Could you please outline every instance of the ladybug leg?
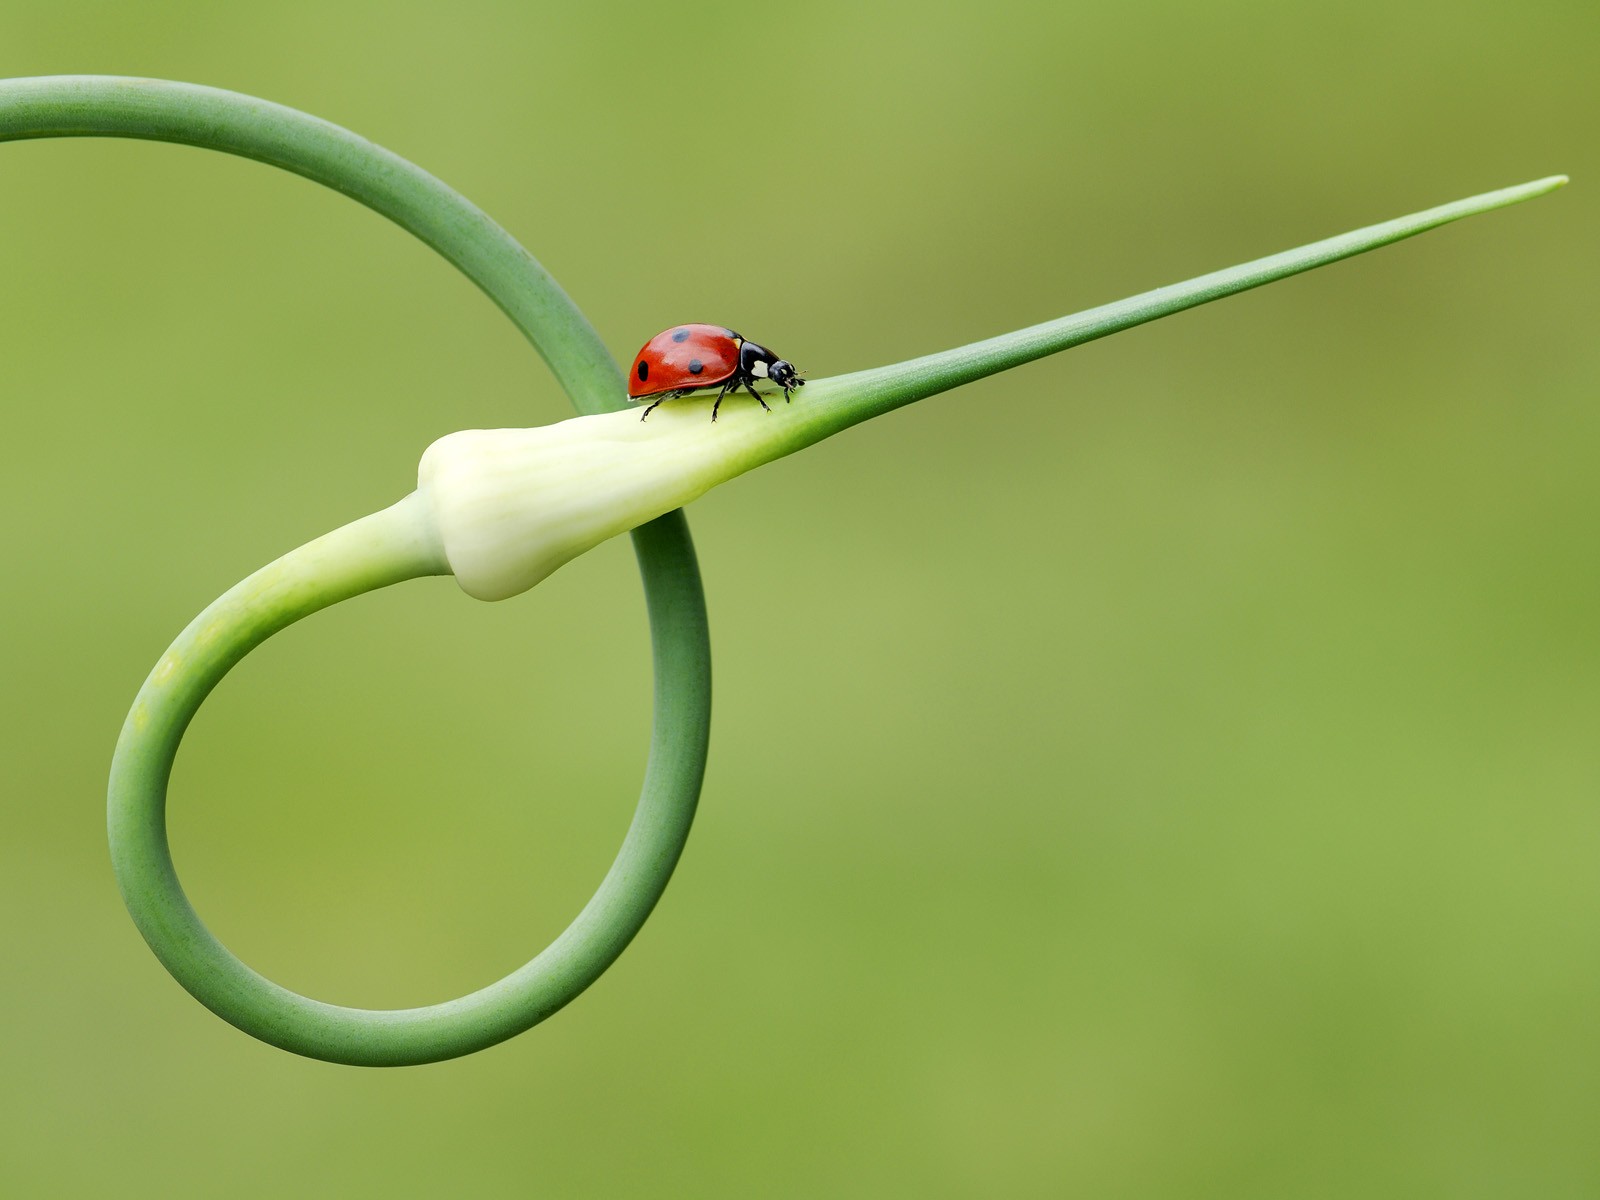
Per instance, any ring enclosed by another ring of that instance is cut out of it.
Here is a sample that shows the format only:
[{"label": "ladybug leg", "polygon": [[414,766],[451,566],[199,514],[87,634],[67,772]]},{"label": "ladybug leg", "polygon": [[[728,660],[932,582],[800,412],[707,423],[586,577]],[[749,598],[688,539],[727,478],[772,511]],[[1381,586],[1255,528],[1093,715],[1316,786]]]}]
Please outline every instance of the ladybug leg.
[{"label": "ladybug leg", "polygon": [[667,392],[650,404],[644,411],[641,416],[641,421],[645,420],[652,411],[672,394]]},{"label": "ladybug leg", "polygon": [[769,413],[772,411],[758,392],[754,388],[750,380],[746,379],[742,381],[744,387],[753,397],[757,399],[763,409]]},{"label": "ladybug leg", "polygon": [[713,406],[712,417],[712,421],[715,422],[717,418],[717,413],[723,398],[733,386],[733,381],[724,384],[721,390],[718,394]]}]

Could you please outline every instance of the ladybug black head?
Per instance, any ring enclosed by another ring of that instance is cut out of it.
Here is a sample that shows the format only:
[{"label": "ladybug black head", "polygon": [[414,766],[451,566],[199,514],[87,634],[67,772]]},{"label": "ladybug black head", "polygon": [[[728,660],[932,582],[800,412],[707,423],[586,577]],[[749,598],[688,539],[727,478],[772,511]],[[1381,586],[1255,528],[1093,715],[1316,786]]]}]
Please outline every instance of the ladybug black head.
[{"label": "ladybug black head", "polygon": [[767,373],[772,382],[787,390],[803,385],[805,381],[799,377],[793,365],[787,361],[780,359],[769,365]]}]

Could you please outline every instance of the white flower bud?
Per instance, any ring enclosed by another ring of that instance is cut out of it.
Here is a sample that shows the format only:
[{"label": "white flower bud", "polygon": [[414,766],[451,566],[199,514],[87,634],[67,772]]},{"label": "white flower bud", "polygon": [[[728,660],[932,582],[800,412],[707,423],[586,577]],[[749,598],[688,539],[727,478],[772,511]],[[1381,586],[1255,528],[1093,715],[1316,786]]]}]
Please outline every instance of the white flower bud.
[{"label": "white flower bud", "polygon": [[419,467],[418,494],[430,512],[450,566],[463,590],[478,599],[501,600],[534,586],[566,562],[603,541],[690,502],[716,484],[788,451],[780,415],[724,404],[718,422],[709,421],[709,402],[679,401],[658,408],[643,422],[636,410],[576,418],[537,428],[459,431],[439,439],[425,451]]}]

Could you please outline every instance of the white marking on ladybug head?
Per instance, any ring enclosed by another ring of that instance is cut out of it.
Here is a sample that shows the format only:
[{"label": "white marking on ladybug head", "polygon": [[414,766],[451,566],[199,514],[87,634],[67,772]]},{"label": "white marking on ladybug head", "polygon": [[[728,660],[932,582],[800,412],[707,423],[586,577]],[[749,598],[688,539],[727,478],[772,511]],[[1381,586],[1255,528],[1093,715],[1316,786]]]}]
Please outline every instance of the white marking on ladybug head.
[{"label": "white marking on ladybug head", "polygon": [[764,378],[768,376],[768,368],[766,363],[758,360],[751,366],[751,373],[758,378]]}]

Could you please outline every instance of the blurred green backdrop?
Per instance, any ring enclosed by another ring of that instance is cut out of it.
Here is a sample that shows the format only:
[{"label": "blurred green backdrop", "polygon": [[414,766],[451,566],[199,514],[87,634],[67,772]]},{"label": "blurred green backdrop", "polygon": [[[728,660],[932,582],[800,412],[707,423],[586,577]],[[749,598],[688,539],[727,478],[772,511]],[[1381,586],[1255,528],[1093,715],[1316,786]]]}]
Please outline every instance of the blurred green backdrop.
[{"label": "blurred green backdrop", "polygon": [[[1600,300],[1600,14],[1591,2],[858,5],[61,3],[7,5],[0,76],[96,71],[187,79],[266,96],[347,125],[439,173],[505,224],[551,267],[622,359],[666,323],[730,321],[820,377],[943,348],[1471,193],[1565,170],[1567,191],[1094,345],[903,411],[714,492],[691,511],[710,594],[719,706],[699,826],[666,901],[629,954],[581,1001],[524,1038],[464,1061],[388,1073],[327,1066],[264,1047],[206,1014],[162,972],[119,905],[103,844],[104,773],[125,706],[168,640],[212,597],[274,555],[409,491],[421,449],[455,427],[544,423],[569,412],[537,358],[492,306],[421,245],[337,195],[261,166],[184,148],[103,141],[0,146],[0,386],[6,401],[0,888],[7,984],[0,992],[0,1192],[7,1195],[1096,1196],[1592,1196],[1600,1192],[1600,743],[1600,349],[1593,331]],[[192,730],[172,793],[174,850],[199,911],[252,966],[318,998],[379,1007],[442,1000],[504,974],[566,925],[603,872],[631,813],[649,725],[646,629],[628,547],[615,542],[498,607],[431,580],[344,605],[273,641],[232,676]]]}]

